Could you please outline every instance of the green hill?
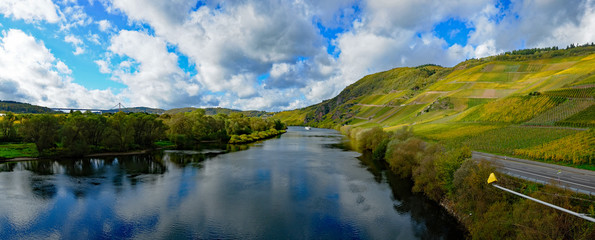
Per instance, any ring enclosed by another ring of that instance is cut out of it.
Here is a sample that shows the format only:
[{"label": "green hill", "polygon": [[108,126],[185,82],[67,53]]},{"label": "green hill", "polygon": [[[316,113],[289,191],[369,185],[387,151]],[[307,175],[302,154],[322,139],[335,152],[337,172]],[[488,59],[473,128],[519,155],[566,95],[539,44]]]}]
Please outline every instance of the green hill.
[{"label": "green hill", "polygon": [[0,101],[0,111],[4,112],[23,113],[51,113],[56,112],[51,109],[46,107],[39,106],[26,103],[17,102],[13,101]]},{"label": "green hill", "polygon": [[[219,114],[219,113],[228,115],[232,113],[241,113],[248,117],[258,117],[267,116],[271,115],[271,114],[265,111],[244,111],[232,109],[222,108],[204,108],[205,110],[206,115],[215,115]],[[186,107],[184,108],[177,108],[168,110],[163,113],[170,114],[174,114],[182,112],[191,112],[199,108],[190,107]]]},{"label": "green hill", "polygon": [[[583,46],[560,50],[553,48],[520,50],[480,59],[471,59],[449,68],[432,65],[398,68],[366,76],[346,88],[336,97],[302,109],[278,113],[274,116],[292,125],[305,125],[339,129],[381,127],[388,131],[411,125],[416,134],[428,140],[445,142],[449,144],[467,144],[475,150],[546,160],[560,161],[577,164],[588,163],[595,159],[595,135],[586,129],[595,127],[595,46]],[[551,157],[546,153],[536,153],[542,145],[550,149],[557,149],[555,145],[564,143],[563,139],[582,139],[586,144],[582,153],[575,156]]]}]

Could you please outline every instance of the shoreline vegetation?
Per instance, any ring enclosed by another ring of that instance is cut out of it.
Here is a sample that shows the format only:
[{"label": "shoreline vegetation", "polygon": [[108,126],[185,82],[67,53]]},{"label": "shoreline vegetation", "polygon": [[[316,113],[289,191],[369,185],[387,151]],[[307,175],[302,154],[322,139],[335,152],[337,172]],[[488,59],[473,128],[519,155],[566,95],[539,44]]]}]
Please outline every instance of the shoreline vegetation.
[{"label": "shoreline vegetation", "polygon": [[267,118],[253,117],[247,117],[240,113],[206,115],[204,109],[198,109],[191,112],[184,112],[169,114],[124,113],[120,112],[113,114],[109,113],[101,114],[74,112],[67,114],[18,114],[8,113],[0,119],[0,162],[15,161],[27,159],[65,157],[87,157],[113,155],[128,155],[160,148],[193,149],[207,143],[232,144],[244,144],[274,137],[285,133],[286,125],[279,120]]},{"label": "shoreline vegetation", "polygon": [[459,220],[468,231],[471,239],[595,239],[595,224],[565,213],[513,195],[504,193],[492,187],[486,183],[489,173],[496,172],[500,185],[553,204],[579,212],[595,215],[595,196],[589,196],[572,192],[553,186],[539,184],[501,174],[487,161],[474,162],[471,158],[471,150],[465,146],[448,146],[437,143],[426,142],[414,134],[411,127],[404,127],[392,132],[386,132],[380,127],[363,129],[344,126],[339,130],[351,139],[356,149],[363,154],[370,154],[374,160],[385,164],[389,170],[402,177],[412,179],[413,183],[412,191],[422,193],[432,200],[438,203]]}]

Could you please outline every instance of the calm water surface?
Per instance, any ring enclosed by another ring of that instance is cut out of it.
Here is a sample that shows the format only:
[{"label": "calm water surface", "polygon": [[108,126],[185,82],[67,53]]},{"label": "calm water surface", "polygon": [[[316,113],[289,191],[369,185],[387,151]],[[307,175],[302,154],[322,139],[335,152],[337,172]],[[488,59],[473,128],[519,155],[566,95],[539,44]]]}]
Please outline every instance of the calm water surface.
[{"label": "calm water surface", "polygon": [[164,151],[146,155],[54,161],[48,160],[0,164],[0,239],[130,239],[389,239],[462,239],[463,234],[453,218],[438,206],[420,195],[410,193],[411,183],[382,170],[382,164],[370,161],[345,147],[346,139],[336,131],[321,129],[306,130],[294,127],[281,137],[252,145],[246,150],[218,154],[214,151]]}]

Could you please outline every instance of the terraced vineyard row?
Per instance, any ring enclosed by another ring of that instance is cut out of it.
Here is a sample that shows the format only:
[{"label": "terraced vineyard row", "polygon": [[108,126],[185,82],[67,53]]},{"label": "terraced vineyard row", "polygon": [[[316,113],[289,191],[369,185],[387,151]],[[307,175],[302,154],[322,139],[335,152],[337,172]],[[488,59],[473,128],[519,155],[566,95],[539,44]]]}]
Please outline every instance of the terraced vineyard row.
[{"label": "terraced vineyard row", "polygon": [[577,133],[551,142],[525,149],[518,149],[514,151],[514,154],[531,158],[548,160],[553,161],[558,161],[576,164],[593,164],[595,161],[595,129],[590,130]]},{"label": "terraced vineyard row", "polygon": [[582,131],[569,129],[535,128],[530,128],[514,126],[507,127],[486,131],[475,136],[459,140],[464,144],[468,146],[472,149],[499,154],[514,155],[516,149],[525,149],[535,147],[581,132]]},{"label": "terraced vineyard row", "polygon": [[551,96],[556,97],[580,98],[595,98],[595,87],[590,87],[592,88],[574,88],[564,89],[549,91],[544,92],[543,95]]},{"label": "terraced vineyard row", "polygon": [[595,127],[595,105],[592,105],[580,112],[573,115],[566,119],[562,121],[557,122],[556,125],[565,126],[577,127],[586,128],[588,127],[591,128]]},{"label": "terraced vineyard row", "polygon": [[502,99],[482,105],[466,116],[459,120],[461,121],[466,122],[495,122],[516,123],[520,123],[528,120],[556,106],[564,101],[564,98],[543,96],[525,96],[521,97],[511,97]]},{"label": "terraced vineyard row", "polygon": [[565,102],[549,110],[548,110],[527,122],[523,123],[526,125],[553,126],[558,122],[566,119],[586,109],[595,104],[595,100],[588,100],[570,99]]}]

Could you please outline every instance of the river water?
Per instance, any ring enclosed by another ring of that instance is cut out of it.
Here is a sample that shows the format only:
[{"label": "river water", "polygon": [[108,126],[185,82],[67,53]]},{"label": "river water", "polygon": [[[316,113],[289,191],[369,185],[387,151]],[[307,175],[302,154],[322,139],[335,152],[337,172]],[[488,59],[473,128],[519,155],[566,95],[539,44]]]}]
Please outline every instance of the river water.
[{"label": "river water", "polygon": [[464,235],[456,221],[439,206],[419,194],[411,194],[411,182],[397,177],[382,169],[383,164],[374,162],[349,149],[345,137],[332,130],[291,127],[287,133],[277,138],[250,145],[247,149],[225,153],[207,150],[185,151],[159,151],[145,155],[63,160],[45,160],[0,164],[0,239],[417,239],[462,239]]}]

